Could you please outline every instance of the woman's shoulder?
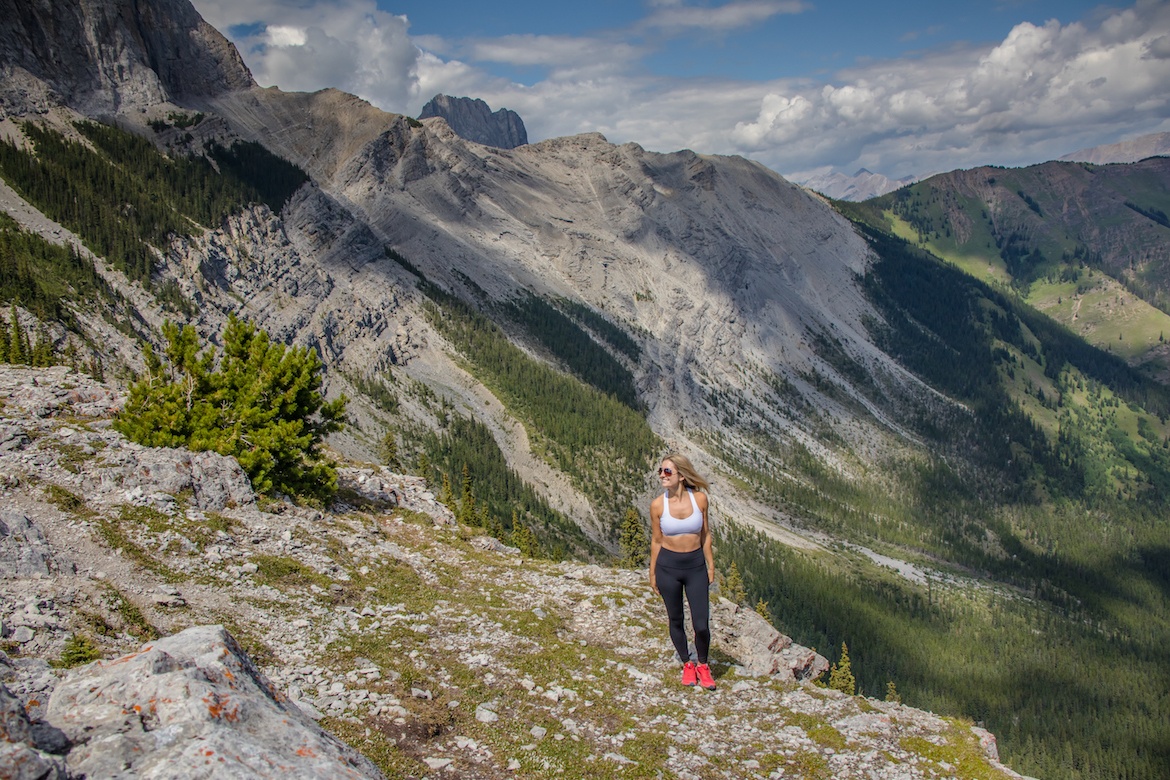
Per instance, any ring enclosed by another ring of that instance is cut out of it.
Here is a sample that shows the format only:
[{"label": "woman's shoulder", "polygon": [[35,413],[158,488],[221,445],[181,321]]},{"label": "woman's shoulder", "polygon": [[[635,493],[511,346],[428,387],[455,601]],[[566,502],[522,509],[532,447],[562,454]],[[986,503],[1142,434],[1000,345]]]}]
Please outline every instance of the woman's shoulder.
[{"label": "woman's shoulder", "polygon": [[656,509],[660,511],[663,505],[664,495],[665,494],[659,493],[652,499],[650,507],[652,511]]},{"label": "woman's shoulder", "polygon": [[705,511],[708,506],[708,497],[705,492],[698,490],[691,490],[692,494],[694,497],[696,502],[700,509]]}]

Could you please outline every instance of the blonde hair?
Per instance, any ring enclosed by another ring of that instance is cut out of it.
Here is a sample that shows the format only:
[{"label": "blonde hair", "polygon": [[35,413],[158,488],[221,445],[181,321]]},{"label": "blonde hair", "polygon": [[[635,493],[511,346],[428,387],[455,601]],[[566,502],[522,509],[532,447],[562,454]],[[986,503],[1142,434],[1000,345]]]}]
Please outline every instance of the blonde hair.
[{"label": "blonde hair", "polygon": [[693,489],[706,490],[710,487],[707,480],[698,474],[690,460],[684,455],[672,453],[663,457],[660,462],[671,461],[674,465],[685,487]]}]

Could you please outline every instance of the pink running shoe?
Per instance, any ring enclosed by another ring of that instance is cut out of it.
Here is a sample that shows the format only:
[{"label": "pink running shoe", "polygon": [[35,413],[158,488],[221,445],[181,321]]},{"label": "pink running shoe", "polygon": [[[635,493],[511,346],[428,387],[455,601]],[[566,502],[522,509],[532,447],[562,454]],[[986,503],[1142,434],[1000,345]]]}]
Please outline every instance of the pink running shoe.
[{"label": "pink running shoe", "polygon": [[717,687],[713,678],[708,664],[700,664],[695,667],[695,672],[700,686],[708,690],[713,690]]},{"label": "pink running shoe", "polygon": [[696,683],[696,665],[692,662],[688,661],[683,665],[682,674],[682,685],[687,686],[694,686]]}]

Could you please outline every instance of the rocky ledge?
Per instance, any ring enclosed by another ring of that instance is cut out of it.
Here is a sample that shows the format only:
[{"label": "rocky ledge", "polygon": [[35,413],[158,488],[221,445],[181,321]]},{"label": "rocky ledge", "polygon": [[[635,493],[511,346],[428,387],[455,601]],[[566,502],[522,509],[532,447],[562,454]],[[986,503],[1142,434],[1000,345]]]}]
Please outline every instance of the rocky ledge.
[{"label": "rocky ledge", "polygon": [[342,469],[343,501],[328,511],[256,498],[232,458],[131,445],[109,426],[121,398],[107,387],[63,370],[0,369],[0,664],[0,776],[17,778],[144,777],[442,777],[913,778],[1020,777],[996,761],[994,737],[971,724],[888,702],[826,690],[812,682],[827,667],[824,658],[778,633],[755,613],[717,598],[713,614],[715,692],[680,687],[660,603],[649,592],[643,573],[579,563],[533,560],[474,529],[458,525],[420,479],[362,463]]}]

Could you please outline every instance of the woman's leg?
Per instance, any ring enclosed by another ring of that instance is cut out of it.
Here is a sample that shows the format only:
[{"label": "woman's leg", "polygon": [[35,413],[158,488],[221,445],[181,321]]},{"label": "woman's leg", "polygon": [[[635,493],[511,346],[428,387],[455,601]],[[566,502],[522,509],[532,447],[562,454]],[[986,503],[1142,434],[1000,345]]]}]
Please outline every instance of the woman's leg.
[{"label": "woman's leg", "polygon": [[705,565],[701,568],[688,570],[684,583],[687,601],[689,605],[692,623],[695,635],[695,643],[697,660],[699,664],[707,664],[711,638],[709,626],[709,584],[707,571]]},{"label": "woman's leg", "polygon": [[668,618],[670,636],[681,662],[689,661],[689,650],[684,621],[684,585],[678,571],[663,566],[660,558],[656,573],[656,583],[665,606]]}]

